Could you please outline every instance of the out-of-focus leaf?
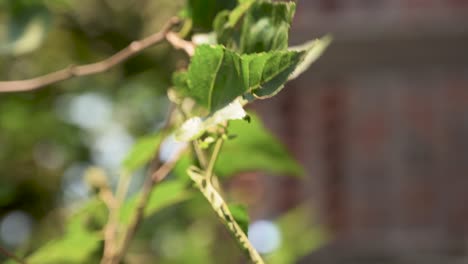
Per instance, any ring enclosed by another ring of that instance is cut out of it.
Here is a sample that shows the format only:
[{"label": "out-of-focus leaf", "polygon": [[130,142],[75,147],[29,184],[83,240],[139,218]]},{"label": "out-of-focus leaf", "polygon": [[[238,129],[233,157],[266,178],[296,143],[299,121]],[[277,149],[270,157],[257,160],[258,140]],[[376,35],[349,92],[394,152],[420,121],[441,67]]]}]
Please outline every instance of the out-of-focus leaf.
[{"label": "out-of-focus leaf", "polygon": [[73,264],[90,263],[90,259],[94,253],[101,247],[102,237],[98,231],[103,227],[105,221],[102,217],[106,210],[104,205],[100,200],[92,199],[84,207],[70,217],[67,226],[65,234],[60,238],[51,241],[36,251],[26,259],[28,263],[35,264],[51,264],[68,263]]},{"label": "out-of-focus leaf", "polygon": [[187,12],[188,16],[192,18],[194,28],[197,30],[206,31],[210,31],[212,27],[212,22],[218,13],[223,10],[230,10],[236,7],[237,3],[237,0],[188,0],[188,8]]},{"label": "out-of-focus leaf", "polygon": [[245,234],[247,234],[250,220],[246,206],[239,204],[229,204],[228,207],[235,220],[239,225]]},{"label": "out-of-focus leaf", "polygon": [[231,121],[229,127],[229,133],[237,137],[226,141],[222,149],[215,166],[215,171],[218,176],[229,176],[240,172],[253,171],[263,171],[275,174],[283,174],[299,176],[303,174],[303,169],[290,155],[284,146],[264,127],[259,118],[254,115],[251,115],[251,122],[241,121]]},{"label": "out-of-focus leaf", "polygon": [[186,96],[188,91],[189,90],[187,86],[188,84],[188,76],[187,71],[177,71],[179,72],[175,72],[172,76],[172,82],[174,86],[175,86],[179,96]]},{"label": "out-of-focus leaf", "polygon": [[90,200],[77,212],[73,214],[68,219],[66,228],[67,232],[73,232],[83,230],[101,230],[104,226],[107,221],[108,211],[106,206],[101,199],[94,198]]},{"label": "out-of-focus leaf", "polygon": [[133,147],[123,162],[123,169],[130,173],[134,171],[145,165],[147,163],[155,156],[155,152],[159,144],[161,143],[162,137],[160,133],[146,136],[139,139]]},{"label": "out-of-focus leaf", "polygon": [[229,48],[235,49],[242,53],[246,53],[265,52],[275,50],[284,50],[288,47],[289,30],[296,7],[294,2],[277,2],[248,0],[243,2],[239,6],[229,13],[225,12],[218,15],[214,22],[214,29],[217,34],[219,43],[225,45]]},{"label": "out-of-focus leaf", "polygon": [[33,51],[39,47],[45,38],[51,19],[50,14],[46,8],[40,5],[35,4],[35,5],[28,6],[21,8],[16,8],[14,12],[11,12],[8,23],[6,27],[7,31],[3,32],[0,29],[0,54],[9,54],[17,56]]},{"label": "out-of-focus leaf", "polygon": [[178,179],[180,181],[187,182],[191,181],[187,173],[187,170],[190,166],[194,164],[194,160],[193,155],[192,153],[185,153],[178,161],[175,166],[172,172]]},{"label": "out-of-focus leaf", "polygon": [[56,240],[50,242],[32,255],[27,258],[28,263],[35,264],[56,264],[65,263],[74,264],[89,263],[89,258],[100,245],[102,239],[98,233],[94,233],[82,231],[78,231],[72,233],[66,234],[63,238]]},{"label": "out-of-focus leaf", "polygon": [[[186,187],[186,183],[182,181],[165,181],[167,182],[162,182],[156,185],[149,198],[145,211],[145,217],[153,214],[160,210],[182,201],[188,199],[190,194]],[[123,224],[129,224],[136,208],[139,199],[139,195],[134,195],[136,196],[130,198],[122,207],[120,213],[120,218]]]}]

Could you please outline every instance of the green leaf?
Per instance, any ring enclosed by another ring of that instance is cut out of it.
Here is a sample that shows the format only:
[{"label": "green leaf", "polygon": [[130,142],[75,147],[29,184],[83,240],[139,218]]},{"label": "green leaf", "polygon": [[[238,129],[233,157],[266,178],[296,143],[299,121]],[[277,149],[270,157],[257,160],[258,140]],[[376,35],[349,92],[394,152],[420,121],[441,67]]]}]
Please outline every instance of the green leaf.
[{"label": "green leaf", "polygon": [[233,100],[247,91],[248,87],[243,75],[242,62],[241,57],[237,54],[220,46],[201,45],[197,47],[188,70],[188,80],[189,96],[196,100],[199,104],[205,107],[209,110],[217,110],[222,108]]},{"label": "green leaf", "polygon": [[194,28],[197,30],[206,31],[210,31],[212,28],[212,22],[215,18],[217,14],[223,10],[230,10],[236,7],[237,3],[237,0],[188,0],[188,8],[187,12],[189,17],[192,19]]},{"label": "green leaf", "polygon": [[147,163],[155,156],[155,152],[159,144],[161,143],[162,137],[160,133],[146,136],[139,139],[130,151],[126,158],[124,159],[123,164],[123,168],[129,173],[133,172],[143,166]]},{"label": "green leaf", "polygon": [[179,72],[174,72],[174,74],[172,76],[172,82],[176,89],[176,90],[180,96],[187,96],[188,90],[188,75],[187,71],[177,71]]},{"label": "green leaf", "polygon": [[231,12],[226,10],[218,14],[213,23],[214,32],[216,33],[218,43],[222,44],[229,48],[234,49],[239,51],[241,34],[241,30],[238,25],[244,15],[250,8],[255,2],[255,0],[247,0],[242,3],[233,10]]},{"label": "green leaf", "polygon": [[192,153],[188,152],[183,155],[182,156],[178,161],[174,167],[172,174],[176,176],[179,181],[188,182],[190,182],[190,178],[187,173],[188,168],[192,165],[195,164],[195,160]]},{"label": "green leaf", "polygon": [[178,92],[192,98],[200,105],[206,108],[211,113],[223,108],[239,96],[252,92],[259,98],[268,98],[280,91],[291,74],[304,58],[308,52],[304,51],[273,51],[266,53],[259,53],[244,55],[240,55],[221,46],[211,45],[202,45],[197,47],[188,70],[187,76],[180,74],[176,76],[174,81],[179,90]]},{"label": "green leaf", "polygon": [[245,63],[249,63],[249,85],[253,95],[259,99],[264,99],[272,97],[282,90],[289,77],[303,60],[306,54],[306,51],[277,51],[266,53],[245,55],[243,56]]},{"label": "green leaf", "polygon": [[263,171],[275,174],[283,174],[300,176],[304,173],[302,168],[290,155],[284,146],[270,133],[266,129],[261,122],[259,118],[254,115],[250,114],[251,118],[251,123],[241,120],[231,121],[229,125],[229,133],[238,137],[226,141],[218,157],[215,167],[216,174],[220,176],[230,176],[240,172],[255,171]]},{"label": "green leaf", "polygon": [[276,50],[285,50],[288,46],[289,31],[290,25],[294,16],[296,7],[294,2],[277,2],[248,0],[243,2],[239,6],[229,13],[225,12],[218,15],[214,22],[214,29],[217,34],[219,43],[239,51],[242,53],[249,53],[262,52]]},{"label": "green leaf", "polygon": [[239,225],[245,234],[247,234],[249,225],[250,219],[246,206],[245,206],[241,204],[229,204],[228,207],[235,220]]},{"label": "green leaf", "polygon": [[91,259],[94,254],[100,248],[102,240],[102,235],[96,230],[101,230],[106,221],[106,208],[102,201],[96,199],[92,199],[85,204],[79,211],[71,216],[68,221],[65,234],[61,237],[51,241],[36,251],[27,258],[27,262],[33,264],[53,264],[68,263],[73,264],[92,263]]},{"label": "green leaf", "polygon": [[73,264],[90,263],[89,260],[92,255],[99,247],[102,239],[98,233],[94,233],[82,231],[80,232],[75,232],[67,234],[62,238],[48,243],[40,249],[27,258],[28,263],[35,264],[55,264],[66,263]]},{"label": "green leaf", "polygon": [[97,198],[93,198],[86,203],[80,210],[67,219],[67,224],[66,229],[68,233],[80,232],[82,230],[91,230],[93,231],[102,229],[107,221],[108,211],[106,206],[103,201]]},{"label": "green leaf", "polygon": [[[189,192],[186,188],[186,183],[182,181],[166,181],[158,184],[152,192],[149,198],[145,211],[145,217],[154,214],[158,211],[185,200],[189,198]],[[125,202],[121,209],[120,214],[120,219],[123,224],[129,224],[136,208],[139,199],[139,195],[135,195]]]}]

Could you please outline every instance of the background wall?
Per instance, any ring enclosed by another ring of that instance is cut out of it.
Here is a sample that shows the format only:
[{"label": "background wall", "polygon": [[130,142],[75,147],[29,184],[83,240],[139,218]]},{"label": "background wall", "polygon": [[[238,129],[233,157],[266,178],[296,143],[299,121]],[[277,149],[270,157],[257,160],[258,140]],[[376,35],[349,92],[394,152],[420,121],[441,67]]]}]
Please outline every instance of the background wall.
[{"label": "background wall", "polygon": [[365,259],[372,263],[393,263],[408,261],[412,263],[464,263],[467,259],[468,245],[468,50],[468,1],[417,1],[403,0],[395,1],[310,0],[299,1],[292,42],[299,43],[311,37],[331,32],[336,40],[318,63],[273,101],[258,103],[255,108],[267,119],[268,126],[284,139],[292,151],[307,167],[307,183],[289,179],[281,179],[269,184],[270,197],[274,196],[272,208],[263,214],[274,214],[309,197],[317,214],[318,222],[324,224],[334,237],[331,244],[311,255],[304,263],[362,263]]}]

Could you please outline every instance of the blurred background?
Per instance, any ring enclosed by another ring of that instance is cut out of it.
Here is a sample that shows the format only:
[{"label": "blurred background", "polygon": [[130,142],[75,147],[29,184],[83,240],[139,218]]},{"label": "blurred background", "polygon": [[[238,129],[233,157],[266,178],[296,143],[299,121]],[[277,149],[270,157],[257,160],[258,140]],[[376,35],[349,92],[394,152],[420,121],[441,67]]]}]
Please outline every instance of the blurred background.
[{"label": "blurred background", "polygon": [[[249,235],[258,249],[267,255],[268,263],[467,263],[468,256],[468,0],[303,0],[299,2],[292,30],[291,43],[295,45],[331,32],[335,41],[321,59],[304,75],[273,99],[255,103],[251,108],[262,116],[266,125],[282,140],[307,170],[305,178],[249,173],[228,179],[225,188],[233,199],[249,206],[251,222]],[[0,245],[24,256],[64,232],[65,213],[89,199],[91,192],[82,178],[88,166],[100,166],[114,179],[121,161],[137,138],[159,128],[167,110],[165,91],[170,84],[170,72],[184,65],[184,54],[173,51],[168,45],[160,45],[146,51],[107,73],[66,81],[35,92],[0,95]],[[73,65],[93,62],[109,56],[135,40],[157,31],[168,18],[178,13],[185,0],[78,1],[2,0],[0,4],[0,80],[24,79]],[[242,263],[243,257],[202,198],[198,196],[160,212],[144,223],[129,257],[129,263]],[[134,177],[132,191],[137,189],[143,177],[143,171]],[[92,257],[87,263],[97,263]]]}]

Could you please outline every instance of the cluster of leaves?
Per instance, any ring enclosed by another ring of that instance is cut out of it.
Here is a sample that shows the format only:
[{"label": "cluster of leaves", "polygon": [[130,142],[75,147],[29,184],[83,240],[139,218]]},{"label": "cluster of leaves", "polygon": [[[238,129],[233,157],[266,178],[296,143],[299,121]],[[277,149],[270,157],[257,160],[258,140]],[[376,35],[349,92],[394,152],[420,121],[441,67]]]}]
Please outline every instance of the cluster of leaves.
[{"label": "cluster of leaves", "polygon": [[[245,112],[243,108],[247,103],[272,97],[282,90],[286,82],[295,78],[307,69],[309,65],[317,59],[330,42],[328,38],[313,41],[297,47],[288,47],[289,31],[296,7],[294,2],[273,2],[265,0],[188,0],[186,9],[182,14],[193,38],[204,39],[206,43],[199,43],[187,69],[173,74],[173,86],[169,91],[169,97],[180,113],[170,127],[177,140],[193,143],[210,157],[215,150],[213,142],[220,139],[225,141],[214,166],[213,173],[225,179],[240,172],[263,171],[274,174],[302,175],[302,168],[288,153],[286,149],[264,126],[255,114]],[[102,230],[107,220],[107,210],[102,201],[96,198],[91,201],[75,215],[71,219],[62,237],[47,244],[28,257],[28,263],[93,263],[103,249]],[[150,217],[160,210],[175,204],[192,199],[197,195],[189,180],[187,172],[190,165],[200,166],[200,159],[195,151],[190,151],[181,157],[173,171],[174,176],[158,184],[149,197],[144,217]],[[122,164],[122,177],[131,176],[151,161],[158,146],[168,141],[166,131],[141,138]],[[129,225],[137,206],[138,193],[125,200],[119,211],[118,224],[124,229]],[[247,233],[249,219],[246,209],[233,203],[229,207],[236,220]],[[79,251],[73,250],[76,246],[86,244]]]},{"label": "cluster of leaves", "polygon": [[244,1],[232,11],[224,10],[217,15],[214,22],[214,31],[217,41],[216,45],[200,45],[197,49],[188,70],[176,73],[174,77],[174,82],[179,93],[183,96],[191,97],[200,105],[206,108],[210,114],[224,107],[238,97],[264,99],[276,95],[284,86],[285,82],[296,77],[306,69],[317,57],[317,52],[321,53],[329,42],[328,38],[311,42],[303,46],[288,49],[288,32],[295,10],[295,2],[284,2],[254,1]]}]

